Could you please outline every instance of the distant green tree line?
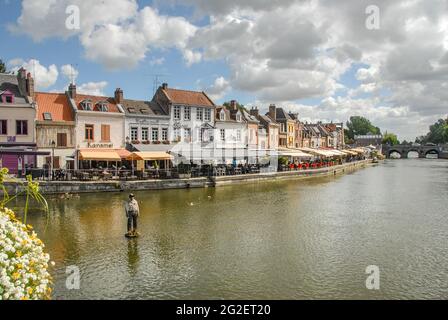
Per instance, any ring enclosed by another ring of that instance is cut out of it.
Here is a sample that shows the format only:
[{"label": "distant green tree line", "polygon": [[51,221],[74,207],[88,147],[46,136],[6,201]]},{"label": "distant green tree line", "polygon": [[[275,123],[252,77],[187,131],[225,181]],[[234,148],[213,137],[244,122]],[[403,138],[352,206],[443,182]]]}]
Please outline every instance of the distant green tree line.
[{"label": "distant green tree line", "polygon": [[426,135],[418,137],[414,140],[418,143],[423,143],[421,144],[429,143],[433,143],[437,144],[448,143],[448,119],[439,119],[438,121],[429,127],[429,131]]}]

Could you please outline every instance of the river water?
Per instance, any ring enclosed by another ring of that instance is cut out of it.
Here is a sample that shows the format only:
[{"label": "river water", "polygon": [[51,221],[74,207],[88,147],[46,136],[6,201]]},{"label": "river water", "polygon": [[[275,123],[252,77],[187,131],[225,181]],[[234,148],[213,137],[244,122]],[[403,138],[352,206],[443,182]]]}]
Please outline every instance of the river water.
[{"label": "river water", "polygon": [[[389,160],[382,164],[337,177],[228,186],[218,188],[135,192],[141,208],[139,226],[141,238],[129,240],[124,237],[126,226],[123,204],[127,197],[125,193],[86,194],[65,201],[56,196],[49,199],[52,213],[45,232],[45,218],[36,212],[29,219],[46,245],[56,265],[52,273],[55,279],[54,299],[326,299],[403,299],[448,298],[448,160],[409,159],[405,160]],[[66,285],[66,266],[78,266],[81,273],[80,290],[67,290]],[[380,290],[366,289],[366,268],[374,264],[380,269]]]}]

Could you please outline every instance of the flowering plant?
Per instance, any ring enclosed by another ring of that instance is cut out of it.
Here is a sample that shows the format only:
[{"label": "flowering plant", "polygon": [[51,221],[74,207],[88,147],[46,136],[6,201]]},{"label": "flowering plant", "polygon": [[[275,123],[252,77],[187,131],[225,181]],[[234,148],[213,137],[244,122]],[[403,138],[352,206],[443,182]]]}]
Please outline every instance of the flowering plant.
[{"label": "flowering plant", "polygon": [[0,201],[0,300],[11,299],[17,300],[40,299],[50,299],[51,291],[51,277],[48,271],[50,256],[44,252],[44,245],[32,229],[32,226],[26,224],[26,218],[28,210],[29,199],[33,198],[43,205],[47,211],[48,206],[45,200],[39,192],[39,188],[37,183],[32,181],[31,177],[27,177],[27,184],[25,185],[26,199],[23,222],[19,221],[15,216],[14,212],[4,206],[18,195],[10,198],[6,189],[3,183],[8,173],[8,169],[4,168],[0,170],[0,188],[3,192],[3,201]]},{"label": "flowering plant", "polygon": [[0,208],[0,300],[12,299],[17,300],[22,300],[49,299],[51,292],[51,277],[48,271],[50,256],[44,252],[44,245],[32,229],[31,225],[25,225],[17,220],[13,212],[6,208]]}]

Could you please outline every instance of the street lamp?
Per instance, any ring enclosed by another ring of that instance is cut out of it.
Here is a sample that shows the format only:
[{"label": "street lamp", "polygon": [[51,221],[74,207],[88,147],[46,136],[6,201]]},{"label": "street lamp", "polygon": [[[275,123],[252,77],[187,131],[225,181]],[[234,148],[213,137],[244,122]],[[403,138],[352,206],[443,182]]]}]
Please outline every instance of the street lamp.
[{"label": "street lamp", "polygon": [[54,140],[52,140],[51,143],[52,152],[51,161],[51,180],[55,179],[54,178],[54,152],[56,144]]}]

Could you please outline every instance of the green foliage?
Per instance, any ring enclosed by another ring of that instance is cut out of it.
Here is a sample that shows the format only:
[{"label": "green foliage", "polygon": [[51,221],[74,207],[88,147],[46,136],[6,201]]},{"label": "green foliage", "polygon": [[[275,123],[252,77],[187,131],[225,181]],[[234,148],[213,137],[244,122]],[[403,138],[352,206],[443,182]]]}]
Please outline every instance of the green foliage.
[{"label": "green foliage", "polygon": [[4,62],[0,59],[0,73],[6,73],[6,67]]},{"label": "green foliage", "polygon": [[[248,112],[247,108],[244,105],[240,104],[237,101],[237,107],[238,109],[243,111],[243,110]],[[224,106],[229,109],[231,107],[231,103],[229,102],[224,102],[223,105]]]},{"label": "green foliage", "polygon": [[383,136],[382,144],[396,145],[401,143],[399,141],[396,134],[386,132]]},{"label": "green foliage", "polygon": [[376,127],[367,119],[363,117],[359,116],[351,116],[349,122],[348,120],[346,124],[347,128],[345,132],[345,134],[347,141],[352,140],[353,140],[355,135],[377,134],[381,134],[381,130],[377,127]]},{"label": "green foliage", "polygon": [[278,158],[279,165],[287,165],[289,161],[288,157],[282,157],[284,156]]},{"label": "green foliage", "polygon": [[429,131],[427,135],[416,138],[416,142],[424,144],[427,143],[433,143],[437,144],[442,143],[448,143],[448,118],[447,120],[439,119],[438,121],[429,127]]},{"label": "green foliage", "polygon": [[16,179],[10,181],[23,185],[23,191],[16,194],[12,197],[10,197],[4,184],[6,178],[9,172],[8,168],[2,168],[0,171],[0,188],[3,192],[3,200],[0,201],[0,208],[4,208],[7,204],[21,195],[25,195],[26,198],[25,203],[23,219],[23,223],[26,224],[30,201],[32,199],[36,201],[44,210],[47,214],[49,211],[48,204],[46,200],[40,192],[38,182],[32,181],[31,175],[26,176],[26,183]]}]

